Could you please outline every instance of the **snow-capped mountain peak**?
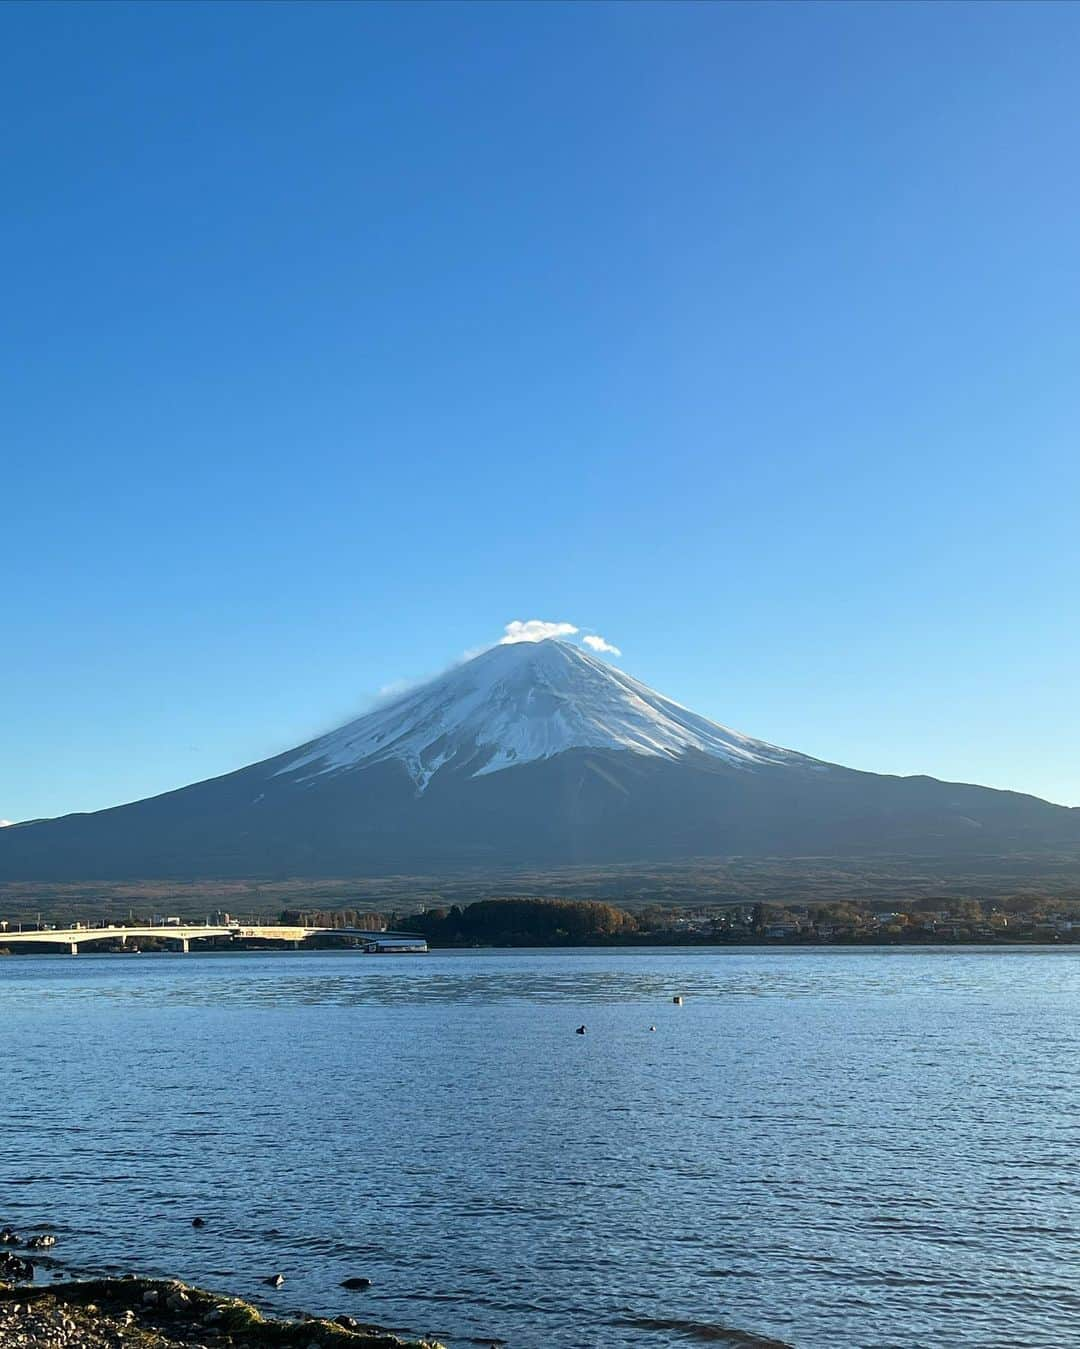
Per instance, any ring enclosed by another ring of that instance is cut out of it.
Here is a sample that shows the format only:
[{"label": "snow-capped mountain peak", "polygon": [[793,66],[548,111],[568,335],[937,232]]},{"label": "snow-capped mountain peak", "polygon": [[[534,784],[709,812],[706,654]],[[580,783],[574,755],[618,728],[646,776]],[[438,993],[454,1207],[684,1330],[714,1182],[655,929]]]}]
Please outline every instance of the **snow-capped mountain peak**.
[{"label": "snow-capped mountain peak", "polygon": [[604,749],[675,759],[695,750],[742,767],[810,761],[796,754],[748,737],[701,717],[574,645],[557,639],[499,645],[286,756],[276,773],[294,775],[301,781],[394,759],[403,764],[422,793],[439,770],[451,765],[475,777],[576,749]]},{"label": "snow-capped mountain peak", "polygon": [[[624,879],[662,864],[664,893],[677,875],[700,887],[702,859],[867,858],[882,862],[882,885],[897,857],[909,858],[909,874],[925,885],[927,858],[943,859],[942,876],[954,875],[957,860],[978,858],[1014,882],[1016,856],[1080,857],[1080,813],[1017,794],[927,778],[882,776],[822,762],[743,736],[690,711],[573,644],[548,640],[497,646],[306,745],[175,791],[100,812],[0,829],[0,880],[114,880],[144,878],[365,878],[442,877],[520,869],[529,894],[551,867],[620,867]],[[792,878],[787,867],[772,874],[787,890]],[[871,871],[862,861],[852,875]]]}]

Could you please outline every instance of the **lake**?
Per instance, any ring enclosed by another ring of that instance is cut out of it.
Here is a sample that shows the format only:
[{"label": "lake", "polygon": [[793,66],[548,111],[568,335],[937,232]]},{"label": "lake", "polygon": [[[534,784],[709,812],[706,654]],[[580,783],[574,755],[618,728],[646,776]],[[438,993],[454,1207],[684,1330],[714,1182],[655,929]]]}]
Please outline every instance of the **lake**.
[{"label": "lake", "polygon": [[[1080,952],[1021,949],[487,951],[382,958],[350,953],[17,957],[0,960],[0,1224],[57,1231],[56,1259],[68,1270],[160,1273],[251,1297],[274,1309],[348,1314],[458,1346],[504,1340],[517,1349],[752,1343],[753,1334],[809,1349],[1061,1346],[1080,1342],[1080,1198],[1073,1164],[1080,1132]],[[346,1293],[339,1283],[358,1274],[374,1281],[367,1293]],[[259,1281],[280,1270],[288,1282],[276,1292]]]}]

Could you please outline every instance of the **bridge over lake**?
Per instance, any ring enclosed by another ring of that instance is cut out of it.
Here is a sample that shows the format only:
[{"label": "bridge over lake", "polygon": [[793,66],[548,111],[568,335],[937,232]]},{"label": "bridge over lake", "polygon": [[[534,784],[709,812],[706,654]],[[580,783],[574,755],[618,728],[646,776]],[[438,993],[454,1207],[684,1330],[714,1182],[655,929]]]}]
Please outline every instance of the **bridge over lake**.
[{"label": "bridge over lake", "polygon": [[225,938],[238,942],[253,940],[280,942],[298,948],[318,936],[364,941],[370,949],[426,951],[425,939],[417,934],[350,928],[325,928],[229,922],[221,925],[187,923],[152,925],[115,925],[44,928],[0,932],[0,947],[13,951],[25,946],[53,946],[77,955],[80,947],[101,943],[125,945],[143,939],[167,940],[178,950],[188,954],[191,942]]}]

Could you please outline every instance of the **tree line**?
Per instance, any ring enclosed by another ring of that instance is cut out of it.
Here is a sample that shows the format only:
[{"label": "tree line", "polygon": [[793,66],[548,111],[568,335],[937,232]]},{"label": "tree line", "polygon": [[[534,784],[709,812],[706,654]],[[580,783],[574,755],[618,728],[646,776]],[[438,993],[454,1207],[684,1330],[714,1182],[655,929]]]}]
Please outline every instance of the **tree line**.
[{"label": "tree line", "polygon": [[589,901],[502,899],[479,901],[465,907],[433,908],[421,914],[410,915],[407,921],[409,929],[423,935],[430,944],[439,946],[485,944],[504,946],[539,945],[574,945],[600,943],[635,936],[639,925],[632,914],[609,904]]},{"label": "tree line", "polygon": [[379,931],[393,925],[383,913],[352,909],[330,910],[306,910],[293,909],[283,911],[280,915],[280,922],[286,925],[336,929],[357,929],[365,931]]}]

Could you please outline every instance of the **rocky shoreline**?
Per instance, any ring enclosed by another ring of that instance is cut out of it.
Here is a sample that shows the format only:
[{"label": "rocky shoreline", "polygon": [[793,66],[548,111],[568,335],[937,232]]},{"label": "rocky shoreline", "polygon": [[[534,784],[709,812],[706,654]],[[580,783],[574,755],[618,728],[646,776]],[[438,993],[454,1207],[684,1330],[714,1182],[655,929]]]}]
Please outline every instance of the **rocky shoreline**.
[{"label": "rocky shoreline", "polygon": [[[407,1341],[383,1328],[344,1315],[331,1319],[303,1316],[296,1321],[269,1317],[253,1305],[236,1297],[209,1292],[171,1279],[126,1276],[67,1280],[51,1259],[53,1283],[37,1284],[34,1260],[57,1244],[55,1235],[45,1232],[24,1237],[7,1225],[0,1230],[0,1345],[5,1349],[191,1349],[261,1349],[265,1346],[295,1346],[299,1349],[444,1349],[432,1340]],[[344,1282],[349,1289],[369,1287],[369,1280],[357,1278]],[[286,1281],[280,1273],[265,1281],[276,1287]],[[193,1227],[204,1226],[202,1218],[194,1218]]]},{"label": "rocky shoreline", "polygon": [[442,1349],[435,1341],[406,1341],[377,1326],[366,1325],[346,1315],[331,1321],[312,1317],[293,1321],[270,1318],[242,1299],[212,1293],[175,1281],[130,1276],[54,1283],[50,1285],[0,1283],[0,1344],[5,1349],[178,1349],[261,1349],[265,1346],[294,1346],[298,1349]]}]

